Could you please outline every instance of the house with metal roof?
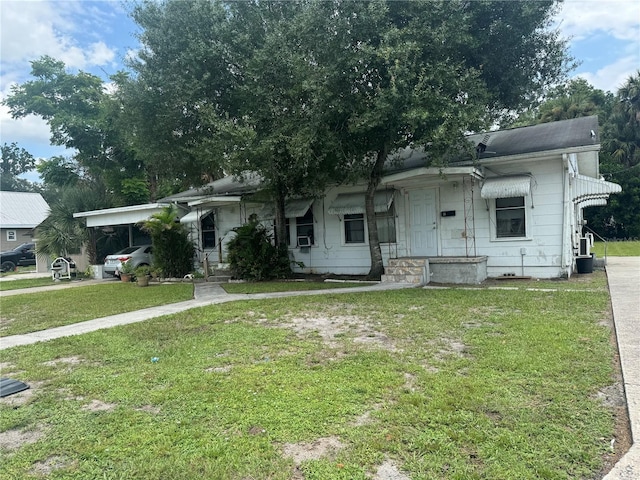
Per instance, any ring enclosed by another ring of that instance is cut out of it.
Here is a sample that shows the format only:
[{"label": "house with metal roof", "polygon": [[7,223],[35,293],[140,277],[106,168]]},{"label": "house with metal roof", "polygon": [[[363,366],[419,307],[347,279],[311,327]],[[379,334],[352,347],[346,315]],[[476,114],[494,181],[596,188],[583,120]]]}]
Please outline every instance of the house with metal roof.
[{"label": "house with metal roof", "polygon": [[35,233],[35,228],[46,219],[49,214],[49,206],[39,193],[17,192],[0,191],[0,251],[11,250],[24,243],[30,243],[34,241]]},{"label": "house with metal roof", "polygon": [[[568,277],[579,268],[581,260],[592,259],[589,248],[593,238],[584,229],[583,209],[589,206],[604,205],[610,195],[621,191],[621,187],[600,177],[598,154],[600,148],[597,116],[569,120],[471,135],[466,138],[476,155],[439,167],[429,167],[422,151],[406,149],[392,155],[375,197],[376,218],[386,273],[382,280],[393,281],[459,283],[478,283],[489,277],[518,276],[542,278]],[[336,185],[317,198],[288,199],[285,210],[290,256],[306,273],[366,274],[371,268],[364,200],[366,184]],[[157,204],[75,214],[87,219],[87,226],[116,225],[135,209],[137,215],[149,215],[150,209],[174,203],[180,207],[181,221],[190,227],[201,265],[225,264],[226,244],[233,235],[233,229],[246,222],[253,215],[268,226],[273,222],[273,205],[259,200],[260,177],[249,173],[244,179],[224,178],[206,186],[166,198]]]}]

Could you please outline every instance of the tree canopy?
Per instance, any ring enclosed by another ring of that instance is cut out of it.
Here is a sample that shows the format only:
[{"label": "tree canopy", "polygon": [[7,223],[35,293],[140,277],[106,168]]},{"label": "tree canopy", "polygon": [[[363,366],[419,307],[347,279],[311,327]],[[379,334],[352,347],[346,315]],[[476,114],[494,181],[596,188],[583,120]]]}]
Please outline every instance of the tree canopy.
[{"label": "tree canopy", "polygon": [[601,147],[600,155],[600,172],[605,178],[622,186],[622,193],[610,196],[607,206],[589,207],[585,211],[588,227],[604,238],[618,238],[623,239],[640,237],[640,210],[631,206],[640,204],[640,71],[628,78],[615,94],[597,89],[581,78],[577,78],[550,90],[540,105],[524,113],[516,120],[515,125],[524,125],[547,122],[593,115],[599,115]]},{"label": "tree canopy", "polygon": [[143,30],[140,60],[132,64],[138,84],[160,101],[164,115],[157,123],[180,138],[174,144],[210,162],[211,170],[221,167],[238,175],[250,169],[261,174],[276,200],[276,228],[278,240],[283,242],[285,198],[319,192],[327,182],[365,180],[368,184],[366,200],[373,277],[382,274],[382,263],[373,209],[373,197],[389,154],[404,146],[424,147],[436,163],[442,159],[441,153],[461,138],[463,132],[479,129],[527,106],[546,88],[562,79],[570,65],[565,42],[549,26],[556,2],[429,1],[397,2],[380,0],[368,2],[302,0],[289,2],[263,1],[231,2],[208,0],[139,2],[131,13]]}]

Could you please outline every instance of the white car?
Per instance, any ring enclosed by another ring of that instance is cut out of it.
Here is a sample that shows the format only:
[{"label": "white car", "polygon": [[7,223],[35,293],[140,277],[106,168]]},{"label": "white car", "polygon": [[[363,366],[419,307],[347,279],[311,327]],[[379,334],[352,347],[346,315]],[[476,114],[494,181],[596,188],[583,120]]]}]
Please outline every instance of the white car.
[{"label": "white car", "polygon": [[137,246],[128,247],[120,251],[105,257],[104,268],[105,273],[118,277],[120,276],[120,272],[123,262],[130,261],[134,269],[140,266],[151,266],[153,262],[152,245],[141,245]]}]

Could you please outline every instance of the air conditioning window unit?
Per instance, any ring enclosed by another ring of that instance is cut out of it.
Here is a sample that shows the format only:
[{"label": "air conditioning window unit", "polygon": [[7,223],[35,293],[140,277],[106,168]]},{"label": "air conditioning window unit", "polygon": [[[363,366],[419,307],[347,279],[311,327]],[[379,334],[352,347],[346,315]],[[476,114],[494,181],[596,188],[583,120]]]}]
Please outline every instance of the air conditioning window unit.
[{"label": "air conditioning window unit", "polygon": [[311,246],[311,244],[310,237],[306,236],[298,236],[297,238],[298,246],[301,247],[307,247]]},{"label": "air conditioning window unit", "polygon": [[588,233],[583,236],[579,238],[579,249],[578,256],[591,256],[591,248],[593,247],[594,239],[592,233]]}]

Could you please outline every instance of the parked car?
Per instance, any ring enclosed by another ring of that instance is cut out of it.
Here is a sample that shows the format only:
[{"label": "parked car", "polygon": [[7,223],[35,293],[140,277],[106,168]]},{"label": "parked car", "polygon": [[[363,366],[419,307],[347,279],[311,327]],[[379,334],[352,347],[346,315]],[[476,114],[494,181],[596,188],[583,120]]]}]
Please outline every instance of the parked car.
[{"label": "parked car", "polygon": [[3,272],[13,271],[18,266],[27,266],[36,265],[35,247],[35,243],[24,243],[11,250],[0,253],[0,271]]},{"label": "parked car", "polygon": [[153,262],[152,245],[141,245],[137,246],[128,247],[120,251],[105,257],[104,268],[104,272],[114,276],[119,277],[122,266],[123,263],[129,261],[134,269],[140,266],[146,265],[151,266]]}]

